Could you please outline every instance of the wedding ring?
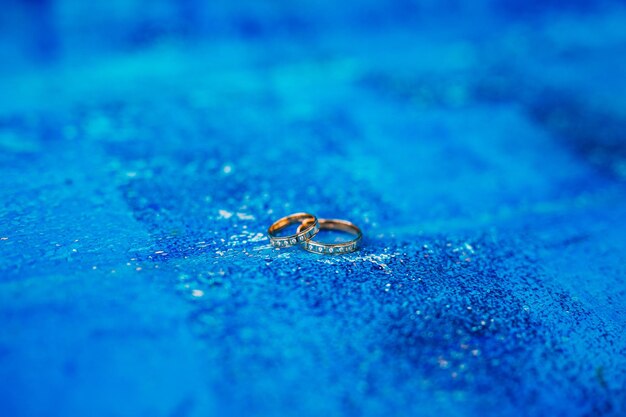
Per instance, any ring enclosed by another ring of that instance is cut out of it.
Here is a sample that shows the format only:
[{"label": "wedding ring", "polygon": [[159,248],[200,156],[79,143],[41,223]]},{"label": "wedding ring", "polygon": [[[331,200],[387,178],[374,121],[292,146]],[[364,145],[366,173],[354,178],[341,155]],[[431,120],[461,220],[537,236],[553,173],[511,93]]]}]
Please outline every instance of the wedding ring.
[{"label": "wedding ring", "polygon": [[[362,238],[362,232],[357,226],[350,222],[336,219],[319,219],[318,223],[319,230],[337,230],[355,235],[354,239],[348,241],[335,244],[322,243],[312,240],[308,240],[304,243],[303,248],[310,252],[318,254],[329,254],[333,255],[349,253],[356,251],[358,249],[358,245]],[[298,227],[298,232],[310,226],[309,223],[305,221]]]},{"label": "wedding ring", "polygon": [[[295,213],[278,220],[269,227],[268,234],[271,244],[277,248],[284,248],[294,246],[297,244],[301,244],[315,236],[319,230],[318,219],[313,215],[306,213]],[[296,224],[301,223],[297,230],[296,234],[288,236],[277,236],[278,232],[292,224]]]}]

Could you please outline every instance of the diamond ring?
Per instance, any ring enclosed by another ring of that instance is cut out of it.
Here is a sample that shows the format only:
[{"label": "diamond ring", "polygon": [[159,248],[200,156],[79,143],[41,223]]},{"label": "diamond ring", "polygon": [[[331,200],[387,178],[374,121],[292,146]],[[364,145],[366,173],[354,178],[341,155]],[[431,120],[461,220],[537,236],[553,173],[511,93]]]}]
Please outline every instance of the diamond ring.
[{"label": "diamond ring", "polygon": [[[268,234],[272,246],[279,248],[285,248],[304,243],[316,235],[319,230],[319,226],[317,218],[313,215],[306,213],[295,213],[278,220],[271,225],[268,230]],[[297,230],[296,234],[288,236],[278,236],[277,233],[290,225],[301,223]]]}]

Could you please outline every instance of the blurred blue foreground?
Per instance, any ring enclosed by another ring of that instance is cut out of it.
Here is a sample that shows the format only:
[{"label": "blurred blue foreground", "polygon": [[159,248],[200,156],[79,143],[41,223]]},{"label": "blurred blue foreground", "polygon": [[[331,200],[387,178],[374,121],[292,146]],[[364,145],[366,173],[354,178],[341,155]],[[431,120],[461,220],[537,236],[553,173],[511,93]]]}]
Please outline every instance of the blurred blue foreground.
[{"label": "blurred blue foreground", "polygon": [[[625,1],[372,1],[133,1],[7,0],[0,14],[0,416],[299,416],[472,416],[626,416],[626,5]],[[322,258],[300,250],[272,250],[264,233],[273,220],[297,210],[351,220],[363,228],[366,238],[360,253]]]}]

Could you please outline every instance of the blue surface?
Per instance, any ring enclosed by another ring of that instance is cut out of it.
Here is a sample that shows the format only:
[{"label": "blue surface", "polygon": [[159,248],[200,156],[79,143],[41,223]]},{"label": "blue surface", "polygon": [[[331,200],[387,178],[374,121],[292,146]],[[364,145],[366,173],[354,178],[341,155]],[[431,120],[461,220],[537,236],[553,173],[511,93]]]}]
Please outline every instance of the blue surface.
[{"label": "blue surface", "polygon": [[[626,140],[626,6],[623,1],[446,1],[273,2],[125,1],[92,2],[42,0],[4,3],[0,23],[0,415],[5,416],[507,416],[626,416]],[[323,258],[300,250],[272,250],[264,233],[273,220],[296,210],[352,220],[363,228],[366,239],[358,254]]]}]

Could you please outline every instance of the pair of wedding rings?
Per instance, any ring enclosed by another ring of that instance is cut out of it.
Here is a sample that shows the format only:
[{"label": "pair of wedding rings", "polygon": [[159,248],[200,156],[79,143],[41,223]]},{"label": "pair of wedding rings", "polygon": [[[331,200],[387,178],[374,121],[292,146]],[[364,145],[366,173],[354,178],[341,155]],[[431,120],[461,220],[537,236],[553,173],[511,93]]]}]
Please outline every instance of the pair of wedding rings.
[{"label": "pair of wedding rings", "polygon": [[[268,236],[273,247],[278,248],[285,248],[300,245],[307,251],[318,254],[338,255],[356,251],[362,238],[362,232],[357,226],[350,222],[344,220],[332,219],[319,219],[315,216],[307,213],[296,213],[277,220],[268,228]],[[351,240],[339,243],[324,243],[312,240],[321,229],[330,230],[336,230],[348,233],[355,237]],[[299,224],[295,234],[288,236],[279,236],[278,233],[282,230],[293,224]]]}]

